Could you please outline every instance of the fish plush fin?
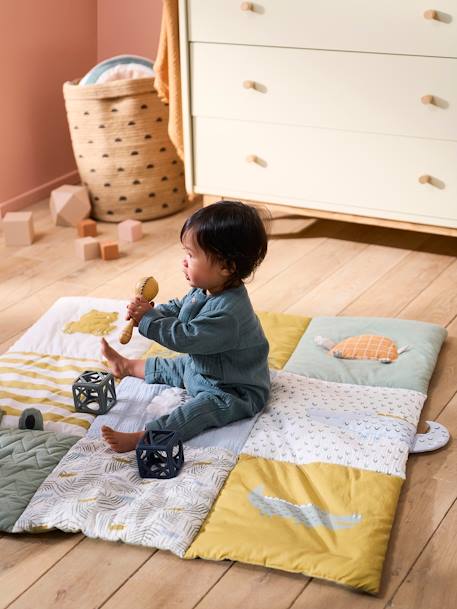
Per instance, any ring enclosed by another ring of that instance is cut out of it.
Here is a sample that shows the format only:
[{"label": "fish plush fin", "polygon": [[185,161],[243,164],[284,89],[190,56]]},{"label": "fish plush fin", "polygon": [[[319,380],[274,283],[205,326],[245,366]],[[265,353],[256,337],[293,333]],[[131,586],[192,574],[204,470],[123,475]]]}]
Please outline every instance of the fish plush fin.
[{"label": "fish plush fin", "polygon": [[320,336],[315,336],[314,339],[315,344],[327,350],[331,350],[335,345],[337,343],[335,343],[328,338]]}]

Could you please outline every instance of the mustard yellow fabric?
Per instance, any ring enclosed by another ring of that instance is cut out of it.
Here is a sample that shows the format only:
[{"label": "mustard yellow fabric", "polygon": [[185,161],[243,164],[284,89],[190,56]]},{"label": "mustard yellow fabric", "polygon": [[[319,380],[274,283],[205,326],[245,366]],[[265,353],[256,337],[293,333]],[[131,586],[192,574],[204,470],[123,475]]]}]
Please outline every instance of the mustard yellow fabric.
[{"label": "mustard yellow fabric", "polygon": [[155,342],[153,342],[151,346],[141,357],[141,359],[146,359],[150,357],[160,357],[173,358],[182,355],[178,352],[170,350]]},{"label": "mustard yellow fabric", "polygon": [[168,131],[170,139],[175,147],[179,157],[184,160],[181,90],[181,84],[179,46],[178,0],[163,0],[162,7],[162,17],[159,43],[154,68],[156,75],[154,85],[162,101],[169,104],[169,114]]},{"label": "mustard yellow fabric", "polygon": [[104,336],[112,332],[116,327],[115,323],[118,318],[118,313],[116,312],[109,313],[109,312],[98,311],[93,309],[82,316],[78,321],[70,322],[66,324],[63,331],[68,334],[79,333],[84,333],[93,334],[97,336]]},{"label": "mustard yellow fabric", "polygon": [[[228,478],[205,523],[184,557],[218,560],[228,559],[301,573],[333,581],[372,593],[379,592],[381,572],[396,507],[403,480],[397,477],[333,464],[314,463],[300,466],[243,455]],[[310,526],[296,519],[296,515],[319,509],[324,523]],[[265,503],[273,506],[272,510],[284,513],[269,515],[257,507],[251,491],[256,491],[265,497]],[[347,528],[325,525],[325,518],[331,517],[335,522],[346,523]]]},{"label": "mustard yellow fabric", "polygon": [[[290,357],[310,322],[311,318],[280,313],[264,312],[258,312],[257,314],[270,345],[269,360],[269,367],[275,369],[282,369]],[[170,358],[175,357],[180,354],[170,350],[162,346],[157,343],[153,343],[149,349],[141,356],[145,358],[157,356]]]},{"label": "mustard yellow fabric", "polygon": [[269,360],[270,367],[276,369],[282,369],[290,357],[310,322],[311,318],[307,317],[271,312],[257,312],[261,324],[270,345]]}]

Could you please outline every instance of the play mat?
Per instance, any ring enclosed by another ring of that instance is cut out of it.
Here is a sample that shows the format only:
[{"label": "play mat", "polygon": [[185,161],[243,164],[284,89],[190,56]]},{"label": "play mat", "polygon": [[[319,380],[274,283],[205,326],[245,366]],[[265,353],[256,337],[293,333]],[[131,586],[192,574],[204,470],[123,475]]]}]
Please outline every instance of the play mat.
[{"label": "play mat", "polygon": [[[184,444],[185,464],[177,477],[165,481],[139,477],[135,452],[116,454],[100,439],[100,427],[105,423],[124,431],[140,430],[148,420],[172,407],[167,397],[173,391],[180,401],[188,399],[185,392],[127,377],[117,384],[117,404],[105,415],[78,413],[73,408],[72,383],[82,371],[103,369],[99,347],[101,335],[127,357],[171,354],[135,332],[129,344],[121,346],[117,340],[124,323],[125,301],[68,297],[59,299],[0,359],[0,531],[37,533],[54,529],[83,533],[88,536],[169,550],[182,558],[227,559],[323,578],[374,594],[379,591],[382,568],[410,450],[444,445],[447,431],[435,424],[429,434],[415,435],[433,369],[447,331],[440,326],[413,321],[382,318],[318,317],[312,319],[264,312],[258,315],[270,342],[271,400],[259,416],[206,432]],[[24,409],[35,408],[41,412],[45,430],[18,429]]]}]

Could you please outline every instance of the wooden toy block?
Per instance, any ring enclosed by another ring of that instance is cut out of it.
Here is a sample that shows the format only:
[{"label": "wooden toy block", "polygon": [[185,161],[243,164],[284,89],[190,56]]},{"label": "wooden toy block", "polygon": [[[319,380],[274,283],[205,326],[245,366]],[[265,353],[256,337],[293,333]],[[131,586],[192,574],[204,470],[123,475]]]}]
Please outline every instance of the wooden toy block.
[{"label": "wooden toy block", "polygon": [[113,260],[119,258],[119,249],[118,242],[114,241],[108,241],[100,244],[101,250],[101,257],[105,260]]},{"label": "wooden toy block", "polygon": [[101,257],[100,256],[100,244],[97,240],[90,236],[85,237],[81,238],[75,240],[75,247],[76,253],[78,257],[84,260],[89,260]]},{"label": "wooden toy block", "polygon": [[86,236],[97,237],[97,226],[96,222],[90,219],[86,219],[78,223],[77,228],[78,233],[79,237],[88,237]]},{"label": "wooden toy block", "polygon": [[76,226],[80,221],[89,216],[91,209],[89,197],[85,186],[64,185],[52,191],[50,198],[50,209],[53,220],[56,225],[65,226]]},{"label": "wooden toy block", "polygon": [[3,220],[3,226],[6,246],[18,246],[29,245],[33,242],[34,236],[33,219],[32,212],[7,212]]},{"label": "wooden toy block", "polygon": [[143,234],[142,229],[142,223],[137,220],[128,219],[118,224],[118,235],[120,240],[131,242],[136,241],[142,238]]}]

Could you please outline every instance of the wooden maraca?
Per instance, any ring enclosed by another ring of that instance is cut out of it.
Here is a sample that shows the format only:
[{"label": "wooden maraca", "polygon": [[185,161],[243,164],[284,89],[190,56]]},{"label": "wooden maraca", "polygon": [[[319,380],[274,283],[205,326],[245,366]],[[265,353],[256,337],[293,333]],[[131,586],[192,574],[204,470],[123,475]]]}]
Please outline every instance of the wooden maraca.
[{"label": "wooden maraca", "polygon": [[[141,296],[150,303],[157,295],[159,289],[158,284],[154,277],[150,276],[141,278],[137,283],[135,287],[135,296]],[[119,338],[120,344],[126,344],[130,341],[135,323],[135,319],[131,318],[123,330]]]}]

